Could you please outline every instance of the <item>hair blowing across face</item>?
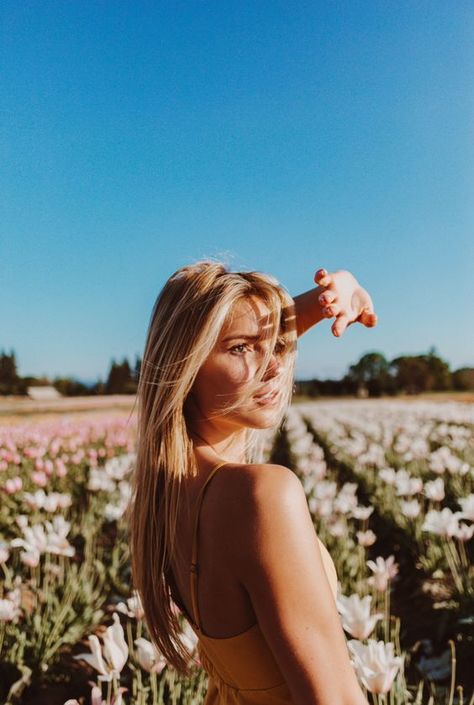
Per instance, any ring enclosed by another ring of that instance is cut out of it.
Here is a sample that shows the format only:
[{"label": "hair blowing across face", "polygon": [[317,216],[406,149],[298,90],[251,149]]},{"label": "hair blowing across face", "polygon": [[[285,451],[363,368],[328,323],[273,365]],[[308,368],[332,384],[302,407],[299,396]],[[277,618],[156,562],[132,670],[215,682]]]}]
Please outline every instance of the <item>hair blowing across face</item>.
[{"label": "hair blowing across face", "polygon": [[[182,479],[195,473],[196,465],[186,422],[185,402],[198,372],[217,342],[223,325],[237,300],[251,296],[257,297],[266,304],[270,313],[269,341],[260,371],[249,385],[248,397],[257,389],[264,375],[277,339],[285,343],[286,379],[280,422],[291,399],[296,338],[293,300],[273,277],[257,272],[230,272],[223,263],[211,261],[201,261],[178,269],[168,280],[156,300],[149,325],[138,386],[138,420],[137,457],[132,479],[132,497],[128,511],[133,581],[141,599],[151,639],[168,662],[182,674],[189,674],[190,655],[179,637],[181,629],[171,595],[169,578],[170,558],[174,554],[177,521],[179,510],[179,487]],[[259,430],[248,430],[247,462],[254,460]],[[238,402],[227,409],[236,408]]]}]

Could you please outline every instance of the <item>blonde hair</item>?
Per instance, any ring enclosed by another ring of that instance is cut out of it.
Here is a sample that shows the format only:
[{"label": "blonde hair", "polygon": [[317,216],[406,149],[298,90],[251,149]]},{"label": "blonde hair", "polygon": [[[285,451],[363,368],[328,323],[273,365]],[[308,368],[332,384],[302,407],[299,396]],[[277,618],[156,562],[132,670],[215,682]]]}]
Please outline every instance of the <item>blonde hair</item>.
[{"label": "blonde hair", "polygon": [[[175,550],[180,483],[183,478],[195,474],[197,469],[186,419],[186,400],[192,389],[197,373],[215,346],[222,328],[237,301],[253,296],[264,302],[269,310],[268,346],[265,351],[262,364],[253,381],[249,383],[246,399],[260,386],[276,345],[280,346],[284,367],[281,412],[274,425],[279,425],[291,400],[296,340],[293,299],[273,277],[259,272],[230,272],[223,263],[206,260],[182,267],[169,278],[156,300],[149,325],[138,386],[138,416],[137,457],[132,479],[132,497],[128,512],[133,580],[142,602],[151,639],[168,662],[182,674],[189,674],[191,656],[180,639],[181,628],[172,598],[169,578],[170,560]],[[258,441],[262,431],[247,428],[246,462],[255,462],[259,450]],[[229,413],[245,400],[241,399],[225,409]]]}]

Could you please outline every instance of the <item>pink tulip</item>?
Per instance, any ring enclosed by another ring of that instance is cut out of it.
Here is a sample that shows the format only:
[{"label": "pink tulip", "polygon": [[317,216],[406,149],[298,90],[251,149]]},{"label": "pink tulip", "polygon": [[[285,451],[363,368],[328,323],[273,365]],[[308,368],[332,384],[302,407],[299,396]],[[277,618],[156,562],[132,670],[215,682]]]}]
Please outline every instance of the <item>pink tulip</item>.
[{"label": "pink tulip", "polygon": [[39,472],[33,472],[31,475],[31,479],[34,484],[40,487],[45,487],[48,483],[48,479],[47,475],[43,472],[41,471],[37,471]]}]

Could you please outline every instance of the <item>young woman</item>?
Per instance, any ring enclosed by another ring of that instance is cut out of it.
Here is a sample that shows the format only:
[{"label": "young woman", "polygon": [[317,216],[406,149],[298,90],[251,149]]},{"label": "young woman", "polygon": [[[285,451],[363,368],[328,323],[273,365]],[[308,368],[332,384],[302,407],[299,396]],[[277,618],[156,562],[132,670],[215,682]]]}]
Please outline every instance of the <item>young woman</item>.
[{"label": "young woman", "polygon": [[271,276],[256,272],[231,272],[221,263],[203,261],[181,268],[170,277],[156,301],[148,331],[138,390],[138,445],[130,517],[133,577],[143,605],[151,637],[168,662],[185,674],[191,658],[179,639],[180,627],[174,605],[178,605],[197,633],[200,662],[210,676],[205,705],[251,704],[260,705],[367,705],[352,668],[335,601],[337,579],[330,555],[316,536],[301,483],[288,467],[259,462],[259,441],[262,431],[279,427],[291,398],[297,337],[325,317],[334,317],[333,334],[339,336],[355,320],[368,327],[376,325],[371,298],[348,271],[315,273],[316,287],[293,299]]}]

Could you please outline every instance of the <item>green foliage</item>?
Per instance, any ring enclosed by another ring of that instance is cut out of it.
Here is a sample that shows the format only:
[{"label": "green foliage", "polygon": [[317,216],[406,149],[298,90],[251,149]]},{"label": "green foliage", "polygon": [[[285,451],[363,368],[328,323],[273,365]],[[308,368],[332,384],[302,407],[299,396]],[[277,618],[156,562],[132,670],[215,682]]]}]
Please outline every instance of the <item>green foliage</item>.
[{"label": "green foliage", "polygon": [[10,354],[6,354],[3,349],[0,353],[0,395],[21,395],[26,394],[26,384],[18,377],[17,370],[17,366],[15,354],[13,350],[10,351]]},{"label": "green foliage", "polygon": [[423,392],[451,390],[474,390],[474,368],[464,368],[453,373],[450,372],[448,363],[437,355],[435,349],[431,348],[427,354],[411,356],[400,356],[389,362],[381,352],[373,351],[366,353],[355,363],[350,366],[347,374],[340,380],[321,380],[315,379],[296,382],[296,393],[304,396],[315,397],[326,395],[338,396],[343,395],[355,395],[376,397],[401,393],[415,394]]},{"label": "green foliage", "polygon": [[461,368],[452,373],[452,381],[454,389],[460,391],[474,391],[474,368],[464,367],[466,368]]},{"label": "green foliage", "polygon": [[120,364],[112,360],[111,366],[106,384],[105,385],[105,394],[135,394],[137,389],[137,382],[135,376],[130,367],[128,360],[125,357]]},{"label": "green foliage", "polygon": [[402,356],[393,360],[390,365],[391,371],[395,378],[398,388],[409,393],[417,393],[425,391],[442,391],[452,388],[452,381],[448,363],[438,357],[432,348],[427,355],[409,356]]},{"label": "green foliage", "polygon": [[94,389],[77,380],[68,378],[62,378],[56,377],[52,385],[64,396],[86,396],[94,394]]}]

